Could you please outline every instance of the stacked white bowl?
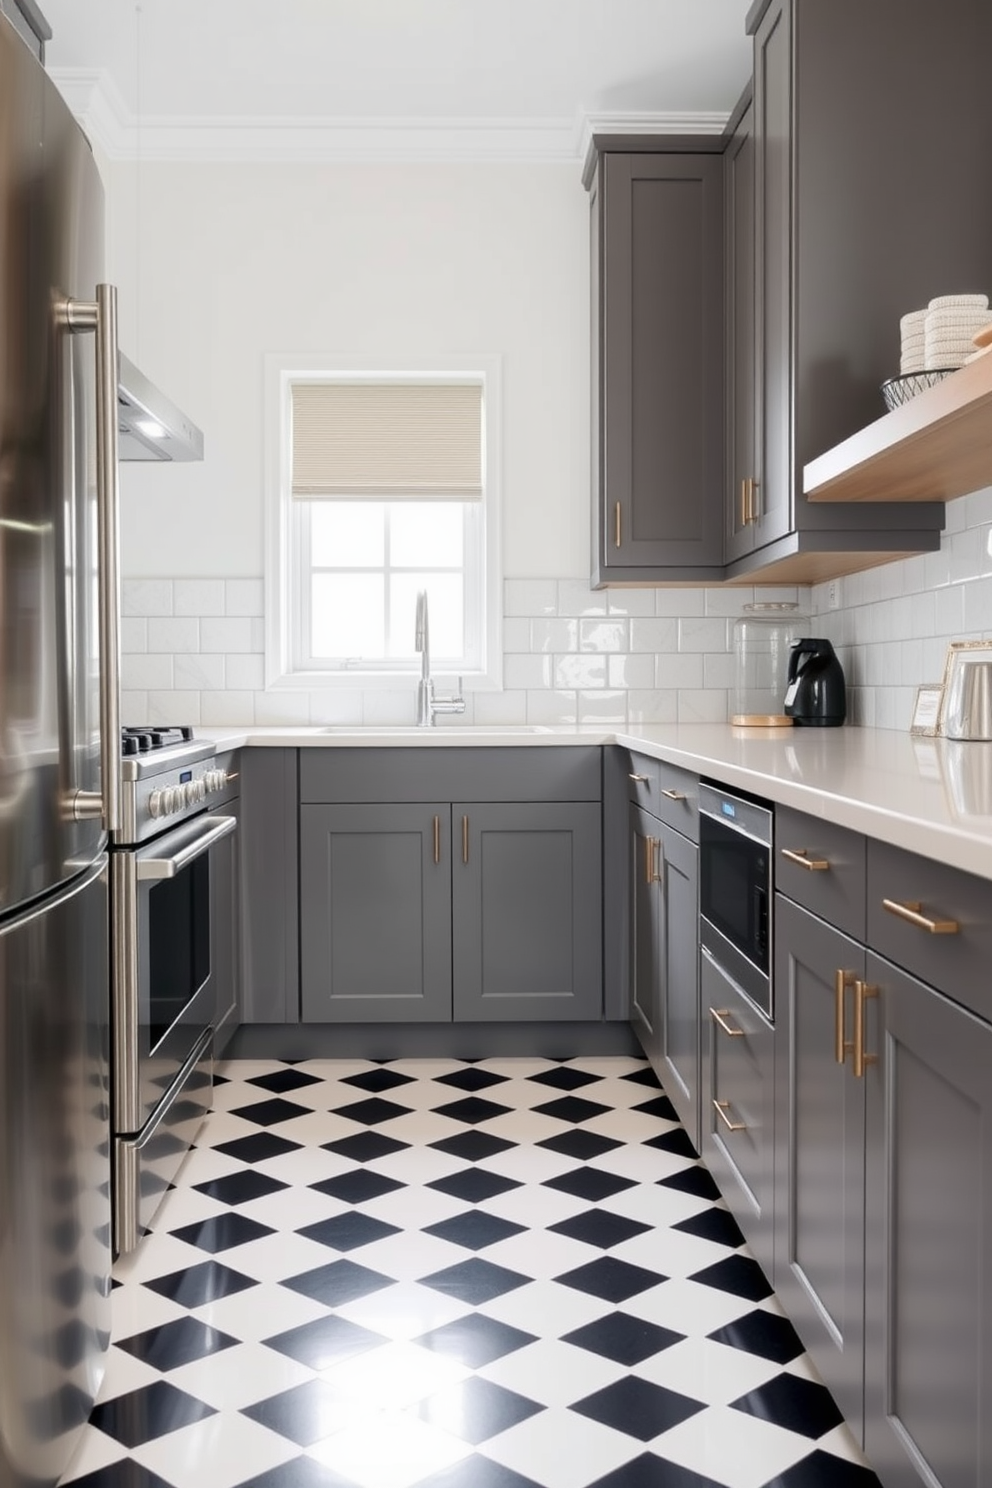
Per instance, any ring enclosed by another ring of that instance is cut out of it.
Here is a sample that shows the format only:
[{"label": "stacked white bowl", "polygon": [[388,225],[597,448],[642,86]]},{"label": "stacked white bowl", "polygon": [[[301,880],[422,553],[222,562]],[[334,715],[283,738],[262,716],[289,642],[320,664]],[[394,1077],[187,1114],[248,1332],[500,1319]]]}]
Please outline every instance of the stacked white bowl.
[{"label": "stacked white bowl", "polygon": [[910,312],[900,318],[901,348],[900,373],[905,375],[922,371],[957,369],[974,353],[973,335],[989,322],[988,296],[984,294],[941,295],[932,299],[926,309]]}]

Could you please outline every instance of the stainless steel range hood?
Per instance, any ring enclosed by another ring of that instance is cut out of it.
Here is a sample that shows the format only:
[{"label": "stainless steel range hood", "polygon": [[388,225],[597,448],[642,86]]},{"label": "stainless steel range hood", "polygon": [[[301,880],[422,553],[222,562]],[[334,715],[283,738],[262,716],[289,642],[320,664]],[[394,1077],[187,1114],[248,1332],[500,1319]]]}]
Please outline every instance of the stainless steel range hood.
[{"label": "stainless steel range hood", "polygon": [[197,426],[173,404],[121,352],[119,360],[118,395],[119,452],[121,461],[191,461],[203,459],[203,435]]}]

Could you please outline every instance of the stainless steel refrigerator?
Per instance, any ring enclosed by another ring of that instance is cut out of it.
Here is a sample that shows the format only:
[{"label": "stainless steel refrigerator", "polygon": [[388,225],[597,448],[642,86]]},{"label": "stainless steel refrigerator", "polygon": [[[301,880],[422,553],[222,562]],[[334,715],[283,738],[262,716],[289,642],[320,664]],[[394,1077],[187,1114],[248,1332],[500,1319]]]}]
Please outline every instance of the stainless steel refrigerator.
[{"label": "stainless steel refrigerator", "polygon": [[99,1384],[109,1331],[111,1241],[108,1070],[108,943],[107,830],[117,788],[109,749],[117,686],[101,686],[101,657],[112,659],[117,630],[111,499],[116,499],[115,395],[108,409],[107,374],[97,376],[97,342],[106,350],[112,300],[100,311],[97,285],[103,274],[103,191],[88,145],[57,91],[10,23],[0,14],[0,1488],[54,1483],[68,1461]]}]

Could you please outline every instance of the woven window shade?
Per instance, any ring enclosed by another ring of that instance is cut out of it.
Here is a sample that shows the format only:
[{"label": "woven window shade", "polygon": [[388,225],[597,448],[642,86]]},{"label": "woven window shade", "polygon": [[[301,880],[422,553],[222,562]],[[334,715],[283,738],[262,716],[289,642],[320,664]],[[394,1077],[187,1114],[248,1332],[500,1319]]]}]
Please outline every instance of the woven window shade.
[{"label": "woven window shade", "polygon": [[296,383],[292,389],[293,433],[292,493],[298,499],[340,496],[376,499],[482,499],[482,388],[480,384]]}]

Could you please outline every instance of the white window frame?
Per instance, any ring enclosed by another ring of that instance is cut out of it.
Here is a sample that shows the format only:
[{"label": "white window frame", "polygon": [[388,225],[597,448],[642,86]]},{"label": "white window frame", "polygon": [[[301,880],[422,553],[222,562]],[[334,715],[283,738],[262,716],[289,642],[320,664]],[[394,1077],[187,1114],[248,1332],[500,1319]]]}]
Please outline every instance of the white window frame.
[{"label": "white window frame", "polygon": [[[294,647],[305,608],[301,601],[303,551],[297,539],[299,519],[296,509],[308,503],[292,498],[291,398],[293,382],[373,378],[384,383],[424,378],[435,382],[445,375],[478,378],[483,390],[484,489],[479,518],[483,525],[478,622],[482,629],[481,668],[460,674],[466,691],[493,691],[502,688],[501,421],[501,358],[492,354],[422,357],[413,362],[353,356],[268,354],[265,359],[265,686],[267,691],[395,688],[397,683],[412,680],[419,672],[419,660],[375,663],[367,668],[341,666],[326,670],[294,664]],[[435,676],[445,681],[453,674],[434,667]],[[466,569],[466,586],[474,578]]]}]

